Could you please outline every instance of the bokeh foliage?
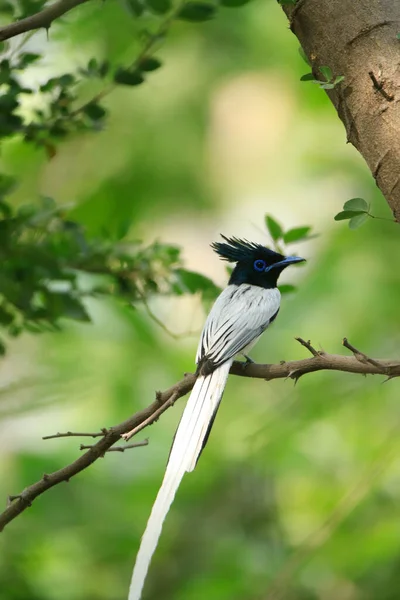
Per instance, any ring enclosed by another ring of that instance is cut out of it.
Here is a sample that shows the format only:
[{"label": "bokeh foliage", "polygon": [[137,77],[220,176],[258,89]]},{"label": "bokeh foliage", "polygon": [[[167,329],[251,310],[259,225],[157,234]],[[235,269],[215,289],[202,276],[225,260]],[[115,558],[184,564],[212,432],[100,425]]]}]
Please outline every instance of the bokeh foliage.
[{"label": "bokeh foliage", "polygon": [[[2,58],[1,165],[1,323],[7,354],[2,358],[0,399],[1,435],[0,493],[4,498],[77,457],[77,440],[40,441],[40,436],[60,430],[94,430],[117,422],[151,402],[155,389],[167,388],[192,367],[197,338],[184,336],[175,341],[149,316],[142,299],[172,332],[199,331],[205,314],[195,298],[202,292],[207,305],[227,278],[208,245],[220,233],[255,238],[277,244],[307,257],[308,264],[295,272],[296,292],[285,297],[280,316],[254,352],[254,358],[267,363],[305,356],[292,338],[297,334],[330,351],[341,352],[340,339],[345,335],[360,349],[372,355],[398,358],[400,277],[392,262],[400,249],[396,224],[369,219],[360,231],[352,231],[332,219],[350,197],[365,197],[377,216],[389,214],[361,160],[345,144],[344,132],[321,88],[299,82],[306,69],[277,3],[255,1],[235,11],[223,5],[182,14],[166,0],[146,2],[88,3],[45,32],[6,44]],[[302,378],[298,384],[230,379],[211,438],[195,473],[185,478],[167,521],[148,581],[145,598],[267,600],[274,585],[286,600],[396,600],[400,588],[398,383],[346,374],[321,372]],[[111,454],[75,479],[46,493],[0,535],[0,598],[10,600],[116,600],[125,597],[136,550],[161,479],[183,400],[148,431],[150,446],[122,454]],[[258,134],[265,117],[272,148],[262,161],[261,174],[251,170]],[[41,3],[1,3],[14,18],[35,12]],[[262,108],[255,130],[246,115],[260,106],[250,100],[262,90]],[[226,135],[226,162],[219,160],[220,130]],[[299,236],[309,236],[305,223],[320,235],[298,246]],[[234,177],[247,172],[246,186]]]},{"label": "bokeh foliage", "polygon": [[[8,336],[15,337],[26,331],[33,333],[58,330],[63,319],[91,321],[84,305],[84,298],[111,296],[130,305],[147,298],[151,294],[166,294],[203,293],[214,298],[219,290],[209,278],[182,268],[179,247],[156,242],[144,248],[141,244],[115,243],[103,236],[99,239],[88,239],[83,228],[78,222],[69,220],[63,206],[57,206],[52,198],[44,197],[38,205],[22,205],[16,212],[4,199],[0,206],[4,216],[0,223],[0,257],[3,265],[0,275],[1,287],[0,324]],[[3,177],[3,190],[9,189],[10,181]],[[5,354],[5,344],[0,340],[0,353]]]}]

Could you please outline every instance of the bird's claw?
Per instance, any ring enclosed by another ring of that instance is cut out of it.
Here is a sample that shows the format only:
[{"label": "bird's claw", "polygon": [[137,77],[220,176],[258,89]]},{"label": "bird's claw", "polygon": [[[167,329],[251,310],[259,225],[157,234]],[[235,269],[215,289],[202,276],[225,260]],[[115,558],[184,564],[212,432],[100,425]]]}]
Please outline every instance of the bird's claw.
[{"label": "bird's claw", "polygon": [[256,362],[248,356],[249,355],[243,354],[243,355],[245,359],[246,360],[241,362],[242,368],[244,370],[249,366],[247,365],[253,364]]}]

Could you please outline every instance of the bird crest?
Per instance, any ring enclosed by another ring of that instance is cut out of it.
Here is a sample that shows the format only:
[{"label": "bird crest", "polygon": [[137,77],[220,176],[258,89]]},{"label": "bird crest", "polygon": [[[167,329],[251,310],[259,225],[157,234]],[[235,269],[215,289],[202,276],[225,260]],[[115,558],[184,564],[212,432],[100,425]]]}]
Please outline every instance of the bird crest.
[{"label": "bird crest", "polygon": [[214,242],[210,245],[216,253],[220,256],[220,258],[229,262],[236,262],[245,261],[261,256],[265,258],[267,262],[281,260],[283,256],[260,244],[246,240],[242,240],[235,237],[229,238],[221,234],[221,237],[227,242]]}]

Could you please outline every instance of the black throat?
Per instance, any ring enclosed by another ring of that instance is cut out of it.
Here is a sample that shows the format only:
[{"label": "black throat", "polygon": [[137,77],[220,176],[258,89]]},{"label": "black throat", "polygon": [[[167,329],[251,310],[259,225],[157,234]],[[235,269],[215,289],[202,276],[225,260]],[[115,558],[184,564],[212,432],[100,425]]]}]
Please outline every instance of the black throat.
[{"label": "black throat", "polygon": [[238,263],[234,269],[229,280],[229,284],[239,285],[244,284],[248,284],[261,287],[267,289],[272,289],[277,287],[277,281],[284,267],[279,267],[273,268],[269,271],[267,273],[263,272],[260,273],[255,271],[253,267],[253,262],[242,261]]}]

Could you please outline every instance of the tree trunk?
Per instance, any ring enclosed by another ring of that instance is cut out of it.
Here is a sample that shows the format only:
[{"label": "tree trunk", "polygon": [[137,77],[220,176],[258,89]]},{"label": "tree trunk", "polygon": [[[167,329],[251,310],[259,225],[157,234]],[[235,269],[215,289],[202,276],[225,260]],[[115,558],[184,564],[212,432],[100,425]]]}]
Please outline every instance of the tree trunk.
[{"label": "tree trunk", "polygon": [[327,92],[346,129],[348,141],[352,143],[365,159],[397,222],[400,222],[400,41],[397,37],[400,31],[400,0],[298,0],[297,4],[282,6],[289,19],[291,29],[296,36],[310,61],[315,79],[323,79],[319,70],[320,65],[330,67],[334,77],[342,75],[346,79]]}]

